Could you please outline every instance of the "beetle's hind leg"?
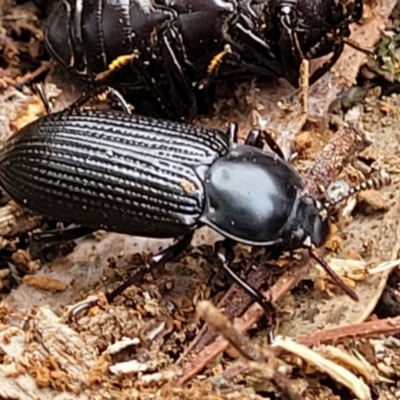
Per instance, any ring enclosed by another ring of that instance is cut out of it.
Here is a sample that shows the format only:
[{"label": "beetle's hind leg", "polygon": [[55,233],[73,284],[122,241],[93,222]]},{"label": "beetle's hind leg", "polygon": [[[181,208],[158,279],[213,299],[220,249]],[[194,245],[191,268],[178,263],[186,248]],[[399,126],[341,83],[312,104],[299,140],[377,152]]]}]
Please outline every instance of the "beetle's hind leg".
[{"label": "beetle's hind leg", "polygon": [[[283,151],[273,137],[271,132],[267,130],[252,129],[248,134],[245,140],[245,145],[246,145],[263,149],[264,145],[267,144],[273,152],[283,159],[285,158]],[[228,138],[231,148],[233,144],[238,142],[238,125],[230,121],[227,133]]]},{"label": "beetle's hind leg", "polygon": [[[110,97],[112,97],[118,103],[125,113],[131,114],[131,107],[127,102],[122,94],[117,90],[110,86],[105,85],[94,88],[88,92],[83,93],[83,94],[63,111],[70,112],[74,110],[78,109],[84,105],[95,97],[105,93]],[[51,114],[53,112],[52,108],[42,84],[36,84],[35,88],[45,108],[47,114]]]},{"label": "beetle's hind leg", "polygon": [[[142,281],[145,274],[149,272],[149,268],[153,270],[164,266],[169,261],[174,259],[188,247],[193,237],[193,232],[189,232],[182,237],[174,244],[170,246],[153,256],[151,258],[149,262],[145,263],[144,267],[137,273],[128,279],[110,293],[105,294],[108,303],[113,302],[117,296],[121,295],[127,288]],[[75,318],[80,312],[92,307],[98,302],[99,298],[91,296],[91,298],[76,305],[70,308],[64,317],[67,319]]]},{"label": "beetle's hind leg", "polygon": [[332,56],[323,64],[317,69],[313,72],[312,76],[309,79],[309,85],[311,85],[317,81],[318,80],[333,67],[339,58],[343,51],[344,46],[344,42],[343,41],[339,41],[334,44]]},{"label": "beetle's hind leg", "polygon": [[149,268],[153,269],[162,267],[168,262],[174,259],[181,253],[185,250],[190,243],[193,237],[193,232],[190,232],[182,237],[178,242],[169,247],[168,247],[157,254],[151,257],[151,258],[147,265],[148,268],[144,268],[144,269],[127,280],[122,284],[115,289],[110,293],[106,295],[108,302],[111,303],[118,296],[124,292],[127,288],[131,286],[137,282],[142,280],[145,273],[147,273]]},{"label": "beetle's hind leg", "polygon": [[44,89],[43,85],[40,83],[34,85],[34,88],[38,94],[45,108],[47,114],[51,114],[52,112],[52,107]]},{"label": "beetle's hind leg", "polygon": [[76,226],[70,227],[63,229],[56,229],[43,232],[36,232],[31,234],[28,239],[29,243],[30,251],[32,258],[37,258],[44,262],[48,261],[48,256],[57,245],[64,242],[69,242],[82,237],[90,234],[95,231],[92,229],[78,225]]},{"label": "beetle's hind leg", "polygon": [[74,240],[92,233],[95,231],[93,229],[84,227],[79,225],[75,226],[64,229],[56,229],[44,232],[39,232],[31,234],[31,241],[38,243],[57,243],[67,241]]}]

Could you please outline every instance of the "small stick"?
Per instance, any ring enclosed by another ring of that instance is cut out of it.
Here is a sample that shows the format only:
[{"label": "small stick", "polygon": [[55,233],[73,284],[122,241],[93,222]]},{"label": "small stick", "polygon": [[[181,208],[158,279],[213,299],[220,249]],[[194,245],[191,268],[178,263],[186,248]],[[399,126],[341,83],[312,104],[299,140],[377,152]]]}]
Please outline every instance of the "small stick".
[{"label": "small stick", "polygon": [[279,371],[284,364],[274,356],[272,352],[266,351],[262,352],[254,346],[246,336],[235,328],[233,324],[209,301],[202,301],[198,303],[196,311],[201,318],[213,329],[220,334],[245,358],[251,361],[256,361],[258,364],[251,364],[252,369],[256,370],[266,378],[271,380],[292,400],[304,400],[304,398],[298,394],[293,392],[290,381],[284,374]]},{"label": "small stick", "polygon": [[236,329],[230,321],[209,301],[200,301],[197,306],[196,310],[198,315],[214,330],[219,334],[220,334],[244,357],[249,360],[261,362],[265,362],[266,359],[262,353],[256,348],[252,344],[248,338]]},{"label": "small stick", "polygon": [[305,59],[303,59],[300,68],[300,102],[302,109],[302,113],[307,116],[308,116],[309,106],[309,61]]},{"label": "small stick", "polygon": [[347,338],[356,338],[376,335],[393,335],[400,332],[400,315],[398,317],[360,323],[326,329],[309,334],[306,336],[302,336],[297,339],[297,342],[311,347],[315,345],[335,342]]},{"label": "small stick", "polygon": [[50,68],[51,63],[48,61],[43,61],[39,67],[35,70],[31,72],[29,72],[24,75],[17,78],[16,79],[14,85],[17,86],[23,86],[32,81],[45,72],[47,72]]}]

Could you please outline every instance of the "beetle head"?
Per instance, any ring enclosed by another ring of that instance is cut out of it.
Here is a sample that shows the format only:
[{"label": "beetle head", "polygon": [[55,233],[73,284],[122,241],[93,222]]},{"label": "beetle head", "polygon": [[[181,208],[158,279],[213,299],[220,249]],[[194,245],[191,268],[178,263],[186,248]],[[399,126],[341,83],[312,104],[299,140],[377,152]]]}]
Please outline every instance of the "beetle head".
[{"label": "beetle head", "polygon": [[330,232],[330,220],[328,212],[325,208],[323,208],[322,204],[316,201],[315,206],[315,210],[319,212],[317,214],[313,213],[312,225],[312,229],[310,235],[311,243],[317,247],[322,246],[326,241]]},{"label": "beetle head", "polygon": [[353,299],[357,301],[359,296],[341,280],[324,259],[319,257],[314,251],[313,246],[320,247],[326,242],[330,231],[331,219],[332,213],[336,205],[349,197],[362,190],[373,189],[378,189],[391,183],[390,175],[382,174],[380,176],[366,180],[356,186],[352,187],[338,199],[329,201],[328,200],[323,204],[308,196],[300,195],[293,209],[288,231],[290,235],[286,243],[286,249],[288,250],[300,247],[307,248],[310,256],[322,266],[336,284]]},{"label": "beetle head", "polygon": [[291,225],[289,231],[291,235],[290,242],[290,247],[294,248],[303,247],[311,247],[312,245],[319,247],[325,243],[328,237],[330,230],[330,223],[329,214],[325,208],[324,205],[308,196],[300,197],[299,196],[297,204],[294,208],[293,218],[290,223]]},{"label": "beetle head", "polygon": [[306,196],[300,198],[295,212],[296,216],[294,220],[303,233],[303,245],[307,247],[312,245],[319,247],[325,243],[329,234],[332,216],[335,211],[336,206],[348,198],[361,191],[371,189],[377,190],[385,186],[390,185],[392,181],[390,176],[382,172],[379,176],[366,180],[355,186],[351,187],[343,194],[338,198],[334,200],[327,200],[323,203]]}]

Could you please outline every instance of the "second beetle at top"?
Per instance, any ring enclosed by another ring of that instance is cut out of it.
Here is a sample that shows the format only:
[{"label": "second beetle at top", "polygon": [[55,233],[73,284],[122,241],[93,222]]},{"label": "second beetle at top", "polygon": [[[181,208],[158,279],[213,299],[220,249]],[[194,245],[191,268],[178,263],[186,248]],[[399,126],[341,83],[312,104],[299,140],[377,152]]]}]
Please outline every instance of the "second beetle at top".
[{"label": "second beetle at top", "polygon": [[57,5],[48,18],[45,30],[45,43],[49,54],[62,65],[90,82],[97,82],[95,76],[110,69],[117,71],[101,81],[132,94],[134,99],[141,98],[143,93],[148,93],[164,116],[190,120],[198,113],[199,99],[205,97],[206,90],[215,79],[234,79],[259,76],[284,77],[294,86],[298,87],[300,66],[303,59],[314,59],[332,53],[331,58],[310,76],[310,83],[315,82],[334,65],[342,52],[346,39],[350,34],[349,24],[361,20],[364,0],[152,0],[64,0]]}]

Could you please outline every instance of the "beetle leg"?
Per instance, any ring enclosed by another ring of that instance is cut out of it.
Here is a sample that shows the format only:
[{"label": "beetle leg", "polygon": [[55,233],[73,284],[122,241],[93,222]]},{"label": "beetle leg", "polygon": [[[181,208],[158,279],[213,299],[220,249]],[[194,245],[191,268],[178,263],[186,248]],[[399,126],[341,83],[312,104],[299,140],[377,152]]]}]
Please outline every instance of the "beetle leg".
[{"label": "beetle leg", "polygon": [[107,94],[112,96],[119,104],[122,108],[125,113],[130,114],[131,114],[131,109],[129,105],[121,93],[117,90],[111,87],[108,87],[108,91]]},{"label": "beetle leg", "polygon": [[118,57],[110,63],[107,70],[96,75],[95,79],[96,81],[101,83],[102,82],[110,81],[117,72],[139,57],[139,54],[136,52],[131,53],[133,54],[122,55]]},{"label": "beetle leg", "polygon": [[33,258],[38,258],[44,262],[48,261],[46,254],[49,254],[55,245],[65,242],[71,241],[90,234],[95,230],[88,228],[79,225],[77,226],[71,227],[64,229],[57,229],[44,232],[35,233],[31,234],[28,240],[30,248],[30,252]]},{"label": "beetle leg", "polygon": [[273,152],[277,154],[278,156],[284,160],[285,160],[284,152],[268,130],[261,130],[260,132],[261,140],[267,144]]},{"label": "beetle leg", "polygon": [[64,229],[59,229],[51,230],[46,232],[32,233],[30,240],[33,242],[38,243],[57,243],[67,241],[74,240],[83,236],[85,236],[94,232],[94,229],[88,228],[78,225],[78,226],[71,227]]},{"label": "beetle leg", "polygon": [[[163,250],[157,254],[151,257],[150,261],[147,266],[150,268],[159,268],[165,265],[167,262],[172,260],[185,250],[190,243],[193,237],[193,232],[184,235],[178,242],[167,248]],[[106,295],[108,302],[110,303],[118,296],[124,292],[127,288],[131,286],[135,283],[142,280],[144,275],[148,272],[148,268],[144,268],[144,269],[133,276],[127,280],[110,293]]]},{"label": "beetle leg", "polygon": [[[229,34],[224,33],[224,38],[231,47],[231,51],[226,59],[227,62],[233,62],[233,66],[239,65],[248,72],[254,73],[258,75],[265,75],[273,77],[282,77],[282,69],[280,63],[276,58],[272,49],[266,41],[251,31],[240,24],[236,24],[235,26],[242,36],[240,41],[245,44],[240,44],[231,38]],[[249,54],[257,60],[254,64],[248,63],[241,59],[240,54]]]},{"label": "beetle leg", "polygon": [[96,96],[106,93],[108,97],[109,96],[113,97],[120,105],[125,113],[131,114],[130,106],[126,101],[122,94],[117,90],[109,86],[100,86],[86,93],[84,93],[74,102],[70,106],[69,105],[65,111],[68,112],[75,110],[81,107]]},{"label": "beetle leg", "polygon": [[[163,81],[161,81],[162,77],[154,76],[154,73],[148,71],[145,66],[140,63],[134,65],[143,80],[143,82],[147,87],[162,110],[171,118],[181,117],[183,115],[177,115],[177,110],[183,110],[182,114],[189,120],[196,115],[197,109],[197,102],[191,82],[187,80],[183,72],[167,38],[163,37],[164,43],[161,47],[162,51],[162,58],[164,65],[164,70],[170,72],[167,74],[169,93],[169,98],[166,94],[162,85]],[[188,100],[185,95],[190,95]],[[181,87],[181,91],[177,90]]]},{"label": "beetle leg", "polygon": [[163,46],[161,46],[163,62],[165,66],[165,71],[169,71],[167,77],[169,85],[169,89],[171,97],[171,101],[174,105],[176,109],[183,110],[186,117],[190,119],[196,115],[197,109],[197,101],[194,89],[191,81],[187,77],[182,69],[182,68],[167,37],[163,35]]},{"label": "beetle leg", "polygon": [[168,117],[172,117],[173,118],[177,117],[176,112],[174,108],[170,103],[172,103],[170,99],[166,97],[161,89],[161,85],[152,77],[151,73],[148,72],[144,66],[138,65],[137,68],[143,81],[144,85],[146,85],[148,89],[152,94],[154,98],[157,102],[159,107],[166,113]]},{"label": "beetle leg", "polygon": [[[66,108],[65,112],[68,112],[74,109],[77,109],[81,107],[86,103],[96,96],[105,93],[109,96],[110,95],[119,103],[125,113],[131,114],[130,106],[126,101],[122,94],[117,90],[109,86],[100,86],[87,93],[83,93],[76,101]],[[52,108],[44,89],[42,84],[36,84],[35,88],[46,110],[47,115],[52,113]]]},{"label": "beetle leg", "polygon": [[314,83],[330,70],[337,61],[342,53],[344,47],[344,43],[345,42],[341,41],[335,43],[333,49],[333,54],[331,58],[320,67],[316,70],[313,73],[309,80],[309,85],[312,85]]},{"label": "beetle leg", "polygon": [[277,154],[281,159],[285,160],[284,154],[281,148],[272,136],[272,134],[268,130],[252,129],[249,133],[244,144],[262,149],[264,146],[264,144],[267,144],[273,152]]},{"label": "beetle leg", "polygon": [[224,46],[224,50],[219,53],[215,56],[214,56],[209,65],[207,71],[208,75],[204,78],[203,78],[198,86],[201,90],[205,88],[214,80],[217,75],[221,65],[228,54],[230,54],[232,51],[230,44],[227,44]]},{"label": "beetle leg", "polygon": [[224,240],[225,241],[220,241],[215,244],[215,250],[218,258],[221,262],[224,269],[235,282],[256,302],[263,308],[267,316],[274,319],[275,311],[270,301],[265,298],[259,291],[254,288],[249,284],[238,276],[229,266],[230,262],[234,259],[234,252],[230,241]]},{"label": "beetle leg", "polygon": [[246,145],[259,148],[262,149],[264,145],[260,137],[261,135],[261,131],[258,129],[251,129],[248,134],[245,141],[245,145]]},{"label": "beetle leg", "polygon": [[[147,272],[149,267],[153,269],[162,267],[167,262],[172,260],[185,250],[185,249],[190,243],[193,237],[194,232],[186,234],[176,243],[169,247],[168,247],[152,257],[151,258],[149,263],[146,263],[146,268],[144,268],[115,289],[110,293],[106,294],[106,298],[109,303],[113,302],[115,298],[124,292],[129,287],[136,283],[141,281]],[[68,310],[67,314],[64,318],[72,319],[76,317],[78,313],[79,313],[98,304],[99,300],[97,296],[93,297],[77,304]]]},{"label": "beetle leg", "polygon": [[238,142],[238,127],[237,123],[231,122],[230,121],[227,132],[228,140],[230,148],[232,148],[232,145]]}]

